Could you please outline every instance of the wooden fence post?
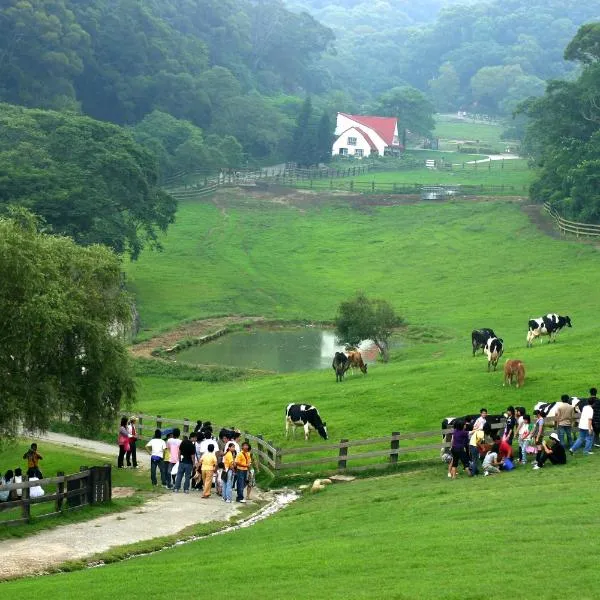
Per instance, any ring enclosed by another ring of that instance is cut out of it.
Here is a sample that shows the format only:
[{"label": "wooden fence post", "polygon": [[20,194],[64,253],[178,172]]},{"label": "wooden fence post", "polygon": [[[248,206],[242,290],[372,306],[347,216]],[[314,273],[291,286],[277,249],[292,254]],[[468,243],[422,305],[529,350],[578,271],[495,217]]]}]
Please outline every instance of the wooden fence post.
[{"label": "wooden fence post", "polygon": [[[91,493],[91,477],[88,472],[88,476],[84,478],[78,480],[79,484],[79,489],[86,489],[86,494],[79,494],[80,504],[89,504],[89,500]],[[88,466],[80,466],[80,472],[90,471],[89,470]]]},{"label": "wooden fence post", "polygon": [[184,418],[183,430],[183,434],[186,435],[190,434],[189,433],[189,420],[186,418]]},{"label": "wooden fence post", "polygon": [[159,415],[157,415],[156,420],[156,428],[162,430],[162,423],[161,416]]},{"label": "wooden fence post", "polygon": [[138,428],[137,426],[138,432],[138,436],[139,438],[139,434],[143,434],[143,420],[141,416],[139,417],[138,418]]},{"label": "wooden fence post", "polygon": [[390,455],[390,463],[398,463],[398,453],[393,451],[398,451],[400,446],[400,441],[394,437],[399,438],[401,432],[392,432],[392,438],[390,447],[392,451]]},{"label": "wooden fence post", "polygon": [[[30,494],[30,488],[22,488],[22,516],[27,522],[31,522],[31,517]],[[28,480],[28,478],[24,478],[24,480]]]},{"label": "wooden fence post", "polygon": [[257,440],[257,452],[255,456],[256,456],[257,470],[260,470],[260,456],[259,452],[264,452],[262,444],[263,440],[263,436],[262,435],[258,435],[256,436]]},{"label": "wooden fence post", "polygon": [[107,489],[106,499],[107,503],[112,501],[112,468],[110,464],[105,464],[106,472],[106,476],[105,485]]},{"label": "wooden fence post", "polygon": [[[344,470],[347,468],[347,464],[348,446],[341,446],[339,449],[338,470]],[[350,440],[346,439],[340,440],[340,444],[345,444]]]},{"label": "wooden fence post", "polygon": [[[64,479],[58,482],[57,487],[56,511],[57,513],[62,511],[64,495]],[[65,473],[61,471],[57,472],[57,477],[64,477]]]}]

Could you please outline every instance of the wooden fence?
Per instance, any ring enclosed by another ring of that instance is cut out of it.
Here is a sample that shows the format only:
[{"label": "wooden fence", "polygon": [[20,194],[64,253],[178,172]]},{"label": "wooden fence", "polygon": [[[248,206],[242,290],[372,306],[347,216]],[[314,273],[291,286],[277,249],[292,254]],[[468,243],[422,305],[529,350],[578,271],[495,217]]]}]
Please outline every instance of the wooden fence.
[{"label": "wooden fence", "polygon": [[[441,453],[447,451],[450,446],[453,429],[440,429],[433,431],[409,433],[393,432],[389,435],[380,437],[356,440],[342,439],[337,443],[327,443],[323,444],[307,443],[301,446],[286,448],[277,447],[273,441],[265,440],[263,436],[241,432],[241,439],[250,443],[257,468],[266,472],[271,476],[288,475],[295,471],[310,470],[316,467],[334,471],[354,471],[384,469],[398,464],[401,456],[406,456],[416,460],[427,460],[438,459]],[[138,435],[142,438],[148,438],[154,434],[154,430],[174,426],[180,427],[182,434],[187,435],[193,430],[194,422],[187,419],[170,419],[159,416],[138,415]],[[492,432],[496,432],[504,428],[506,421],[502,421],[491,425]],[[544,423],[547,428],[554,427],[554,418],[547,418]],[[217,433],[220,428],[213,424],[213,429]],[[578,418],[574,418],[574,427],[577,427]]]},{"label": "wooden fence", "polygon": [[581,236],[591,236],[593,237],[600,236],[600,225],[581,223],[567,220],[561,217],[557,211],[547,202],[543,206],[544,210],[553,218],[562,234],[565,235],[568,233],[575,234],[578,238]]},{"label": "wooden fence", "polygon": [[[88,505],[110,502],[112,495],[111,465],[90,467],[82,466],[79,473],[69,475],[59,472],[56,477],[46,478],[39,480],[27,481],[25,477],[23,482],[6,485],[0,485],[0,491],[14,491],[21,490],[22,495],[19,499],[0,503],[0,512],[16,508],[20,509],[21,517],[17,519],[7,520],[0,519],[0,525],[16,525],[78,509]],[[54,503],[54,511],[32,516],[31,509],[32,505]],[[30,498],[29,488],[40,486],[44,489],[44,495],[40,497]],[[52,487],[56,489],[54,493],[49,493]]]}]

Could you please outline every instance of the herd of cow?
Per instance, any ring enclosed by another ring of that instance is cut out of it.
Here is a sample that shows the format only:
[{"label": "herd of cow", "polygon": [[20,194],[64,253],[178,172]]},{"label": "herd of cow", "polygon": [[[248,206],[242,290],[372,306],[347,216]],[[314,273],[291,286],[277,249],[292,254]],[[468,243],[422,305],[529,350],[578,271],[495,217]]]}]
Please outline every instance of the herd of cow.
[{"label": "herd of cow", "polygon": [[[311,430],[315,430],[324,439],[328,438],[326,423],[322,421],[318,409],[310,404],[289,404],[286,408],[285,414],[286,438],[291,427],[294,434],[296,427],[303,427],[306,441]],[[565,326],[572,327],[570,316],[561,316],[555,313],[550,313],[539,318],[528,320],[527,346],[530,347],[536,338],[543,340],[543,336],[548,336],[550,341],[555,341],[557,335]],[[482,349],[488,360],[488,372],[492,366],[495,372],[499,360],[503,353],[503,340],[497,337],[493,330],[488,327],[472,331],[472,348],[474,357],[478,350]],[[349,349],[345,352],[336,352],[333,359],[332,366],[336,376],[336,382],[341,382],[349,369],[359,369],[363,374],[367,374],[367,366],[364,362],[361,353],[355,349]],[[504,368],[504,383],[510,385],[515,382],[518,388],[523,385],[525,376],[525,368],[522,361],[512,359],[506,361]],[[551,412],[557,403],[540,403],[534,407],[544,409],[544,416],[552,416]],[[581,399],[573,397],[570,401],[577,409],[581,403]],[[455,418],[444,419],[443,428],[450,426]],[[490,417],[489,424],[495,424],[494,417]],[[504,416],[497,416],[498,424]]]},{"label": "herd of cow", "polygon": [[[528,323],[527,347],[532,347],[533,341],[538,337],[542,343],[544,336],[549,336],[549,342],[556,340],[556,336],[565,326],[572,327],[570,316],[561,316],[555,313],[548,313],[547,315],[534,319],[530,319]],[[498,362],[504,351],[503,340],[497,337],[493,330],[488,328],[482,328],[471,332],[473,357],[480,348],[487,357],[489,371],[492,366],[496,370]],[[519,360],[507,360],[504,369],[504,383],[510,385],[515,381],[518,387],[523,385],[525,374],[525,368],[523,362]]]}]

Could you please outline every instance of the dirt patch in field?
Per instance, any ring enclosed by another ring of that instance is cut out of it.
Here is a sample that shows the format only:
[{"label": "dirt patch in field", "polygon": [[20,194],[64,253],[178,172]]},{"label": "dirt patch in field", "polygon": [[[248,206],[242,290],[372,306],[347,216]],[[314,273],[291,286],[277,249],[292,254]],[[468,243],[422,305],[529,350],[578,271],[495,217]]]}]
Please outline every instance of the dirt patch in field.
[{"label": "dirt patch in field", "polygon": [[156,348],[161,347],[171,347],[177,342],[185,338],[192,337],[201,337],[222,329],[228,326],[246,323],[259,323],[264,321],[264,317],[250,316],[233,316],[213,318],[198,320],[183,324],[167,332],[162,333],[150,339],[134,345],[129,349],[134,357],[148,358],[152,358],[151,352]]},{"label": "dirt patch in field", "polygon": [[112,499],[122,498],[132,497],[135,493],[135,489],[130,487],[117,487],[112,487]]},{"label": "dirt patch in field", "polygon": [[561,236],[551,217],[544,212],[542,206],[537,204],[528,204],[522,206],[522,209],[536,227],[545,234],[556,239],[560,239]]}]

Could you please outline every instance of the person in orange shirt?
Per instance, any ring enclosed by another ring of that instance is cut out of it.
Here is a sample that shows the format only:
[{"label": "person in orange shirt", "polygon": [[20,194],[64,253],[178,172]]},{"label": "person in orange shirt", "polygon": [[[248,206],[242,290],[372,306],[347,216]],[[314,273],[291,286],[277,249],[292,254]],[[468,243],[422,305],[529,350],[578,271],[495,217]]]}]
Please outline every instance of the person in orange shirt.
[{"label": "person in orange shirt", "polygon": [[248,473],[252,463],[250,452],[251,448],[249,444],[246,441],[242,446],[241,452],[236,456],[235,461],[237,477],[237,489],[236,502],[245,503],[244,494],[244,490],[247,484],[248,478]]},{"label": "person in orange shirt", "polygon": [[226,446],[226,452],[223,458],[224,470],[224,475],[225,479],[224,483],[223,496],[224,501],[228,503],[232,503],[232,492],[235,467],[235,459],[236,455],[235,448],[235,443],[230,441]]},{"label": "person in orange shirt", "polygon": [[213,476],[216,470],[217,464],[217,459],[214,451],[216,447],[212,444],[209,444],[206,451],[202,456],[200,460],[201,466],[201,473],[203,485],[203,498],[209,498],[211,494],[211,491]]}]

